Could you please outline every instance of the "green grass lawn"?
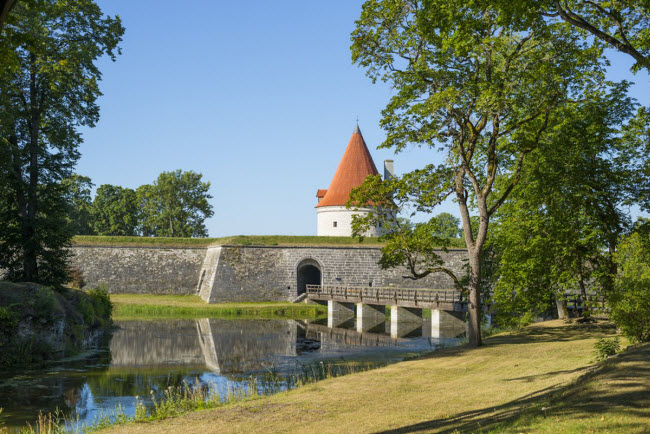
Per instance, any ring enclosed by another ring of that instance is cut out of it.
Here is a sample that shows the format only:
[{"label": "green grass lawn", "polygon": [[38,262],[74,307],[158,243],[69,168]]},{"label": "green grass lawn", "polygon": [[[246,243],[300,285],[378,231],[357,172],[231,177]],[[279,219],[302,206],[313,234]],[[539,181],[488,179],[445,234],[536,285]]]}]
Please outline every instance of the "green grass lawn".
[{"label": "green grass lawn", "polygon": [[207,304],[197,295],[151,295],[129,294],[111,294],[110,298],[114,305],[113,318],[118,319],[194,318],[275,318],[304,319],[315,318],[326,315],[326,306],[310,305],[302,303],[276,302],[223,303],[215,304]]},{"label": "green grass lawn", "polygon": [[560,320],[533,325],[521,330],[486,337],[484,347],[475,350],[464,346],[436,351],[432,355],[361,373],[325,380],[272,396],[253,399],[208,410],[194,411],[178,417],[153,422],[133,423],[111,428],[110,433],[137,433],[278,432],[310,433],[373,432],[395,433],[544,432],[647,432],[650,425],[650,345],[636,347],[603,364],[594,364],[594,344],[599,338],[614,336],[615,328],[609,324],[566,324]]},{"label": "green grass lawn", "polygon": [[[276,235],[262,236],[246,236],[241,235],[219,238],[179,238],[157,237],[129,237],[107,236],[74,236],[73,244],[81,246],[147,246],[170,247],[205,247],[213,245],[238,245],[245,246],[249,245],[262,246],[345,246],[376,247],[384,245],[375,238],[364,238],[361,242],[358,238],[350,237],[289,236]],[[464,242],[460,239],[450,239],[450,247],[464,248]]]}]

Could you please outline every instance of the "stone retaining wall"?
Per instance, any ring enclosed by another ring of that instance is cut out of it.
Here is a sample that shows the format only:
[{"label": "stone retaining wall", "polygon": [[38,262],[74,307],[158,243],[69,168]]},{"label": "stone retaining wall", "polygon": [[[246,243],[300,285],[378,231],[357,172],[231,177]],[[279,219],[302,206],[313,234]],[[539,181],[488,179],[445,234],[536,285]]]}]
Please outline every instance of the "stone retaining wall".
[{"label": "stone retaining wall", "polygon": [[206,248],[171,248],[137,247],[74,246],[71,265],[80,269],[86,282],[86,287],[94,288],[104,284],[110,292],[119,293],[181,294],[196,294],[199,272],[204,262],[206,254]]},{"label": "stone retaining wall", "polygon": [[[378,287],[393,286],[415,288],[452,289],[454,284],[446,274],[437,273],[420,280],[404,279],[408,272],[402,268],[381,270],[378,264],[381,254],[380,248],[356,247],[280,246],[229,246],[225,245],[206,248],[105,247],[73,247],[73,265],[81,270],[89,287],[105,284],[111,292],[122,293],[179,294],[198,294],[208,302],[265,301],[291,300],[298,295],[298,271],[301,264],[309,263],[320,268],[323,284]],[[465,273],[466,251],[457,249],[442,254],[446,266],[460,276]]]}]

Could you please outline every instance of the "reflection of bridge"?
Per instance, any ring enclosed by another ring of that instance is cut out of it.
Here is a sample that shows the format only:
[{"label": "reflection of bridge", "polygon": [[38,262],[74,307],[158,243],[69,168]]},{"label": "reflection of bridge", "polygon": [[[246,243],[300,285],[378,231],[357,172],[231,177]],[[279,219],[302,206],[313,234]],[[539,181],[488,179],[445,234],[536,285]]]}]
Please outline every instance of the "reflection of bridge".
[{"label": "reflection of bridge", "polygon": [[355,287],[327,285],[307,285],[307,296],[309,300],[320,303],[327,302],[328,308],[328,325],[332,327],[341,322],[356,315],[357,325],[357,331],[363,331],[376,326],[378,322],[385,319],[386,306],[390,306],[391,330],[391,336],[396,337],[401,335],[401,331],[413,324],[422,324],[422,308],[431,309],[431,321],[432,337],[441,337],[441,332],[446,335],[450,331],[464,329],[462,318],[467,308],[467,303],[462,300],[460,292],[422,289]]}]

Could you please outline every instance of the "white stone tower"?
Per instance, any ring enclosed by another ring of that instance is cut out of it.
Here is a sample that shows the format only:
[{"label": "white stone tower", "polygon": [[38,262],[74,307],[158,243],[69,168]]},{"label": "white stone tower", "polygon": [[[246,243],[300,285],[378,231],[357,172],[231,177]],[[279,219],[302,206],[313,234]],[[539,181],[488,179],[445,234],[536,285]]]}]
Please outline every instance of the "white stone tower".
[{"label": "white stone tower", "polygon": [[[352,189],[362,184],[369,175],[377,175],[378,171],[357,125],[328,189],[327,190],[319,189],[316,195],[318,199],[317,210],[317,236],[352,236],[351,222],[353,214],[366,214],[373,211],[372,207],[363,208],[357,211],[345,207]],[[387,160],[385,167],[385,177],[392,176],[392,160]],[[378,228],[374,227],[365,232],[364,236],[380,236]]]}]

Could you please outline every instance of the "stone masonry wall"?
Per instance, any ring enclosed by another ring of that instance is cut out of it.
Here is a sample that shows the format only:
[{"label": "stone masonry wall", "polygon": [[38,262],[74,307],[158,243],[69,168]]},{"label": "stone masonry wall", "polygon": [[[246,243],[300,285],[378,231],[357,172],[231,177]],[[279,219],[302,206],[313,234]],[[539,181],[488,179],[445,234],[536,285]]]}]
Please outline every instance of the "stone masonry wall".
[{"label": "stone masonry wall", "polygon": [[199,272],[204,262],[207,250],[203,248],[175,248],[76,246],[72,248],[73,254],[71,262],[71,267],[78,267],[82,272],[88,289],[105,284],[109,292],[118,293],[173,294],[196,294],[199,277]]},{"label": "stone masonry wall", "polygon": [[[403,277],[409,274],[405,268],[381,270],[378,264],[381,254],[380,248],[344,247],[306,247],[220,246],[207,249],[219,249],[213,252],[212,259],[207,261],[201,272],[204,277],[200,286],[200,294],[204,300],[212,302],[280,300],[294,299],[297,295],[298,268],[303,261],[310,261],[318,264],[322,274],[322,283],[328,285],[370,286],[377,287],[392,286],[414,288],[454,289],[453,281],[446,274],[436,273],[419,280],[407,279]],[[442,254],[446,266],[453,270],[459,276],[464,275],[466,251],[458,249]]]},{"label": "stone masonry wall", "polygon": [[[404,279],[409,273],[403,268],[381,270],[378,264],[381,254],[380,248],[355,247],[245,246],[218,246],[206,248],[109,247],[94,246],[75,246],[73,250],[72,266],[80,268],[87,283],[86,287],[97,287],[104,283],[109,291],[115,293],[164,294],[198,294],[205,300],[211,302],[260,301],[293,300],[298,294],[297,282],[299,266],[305,261],[317,265],[321,271],[323,284],[332,285],[450,289],[454,287],[452,280],[445,274],[437,273],[420,280]],[[442,254],[446,266],[460,276],[465,274],[466,252],[458,248]]]}]

